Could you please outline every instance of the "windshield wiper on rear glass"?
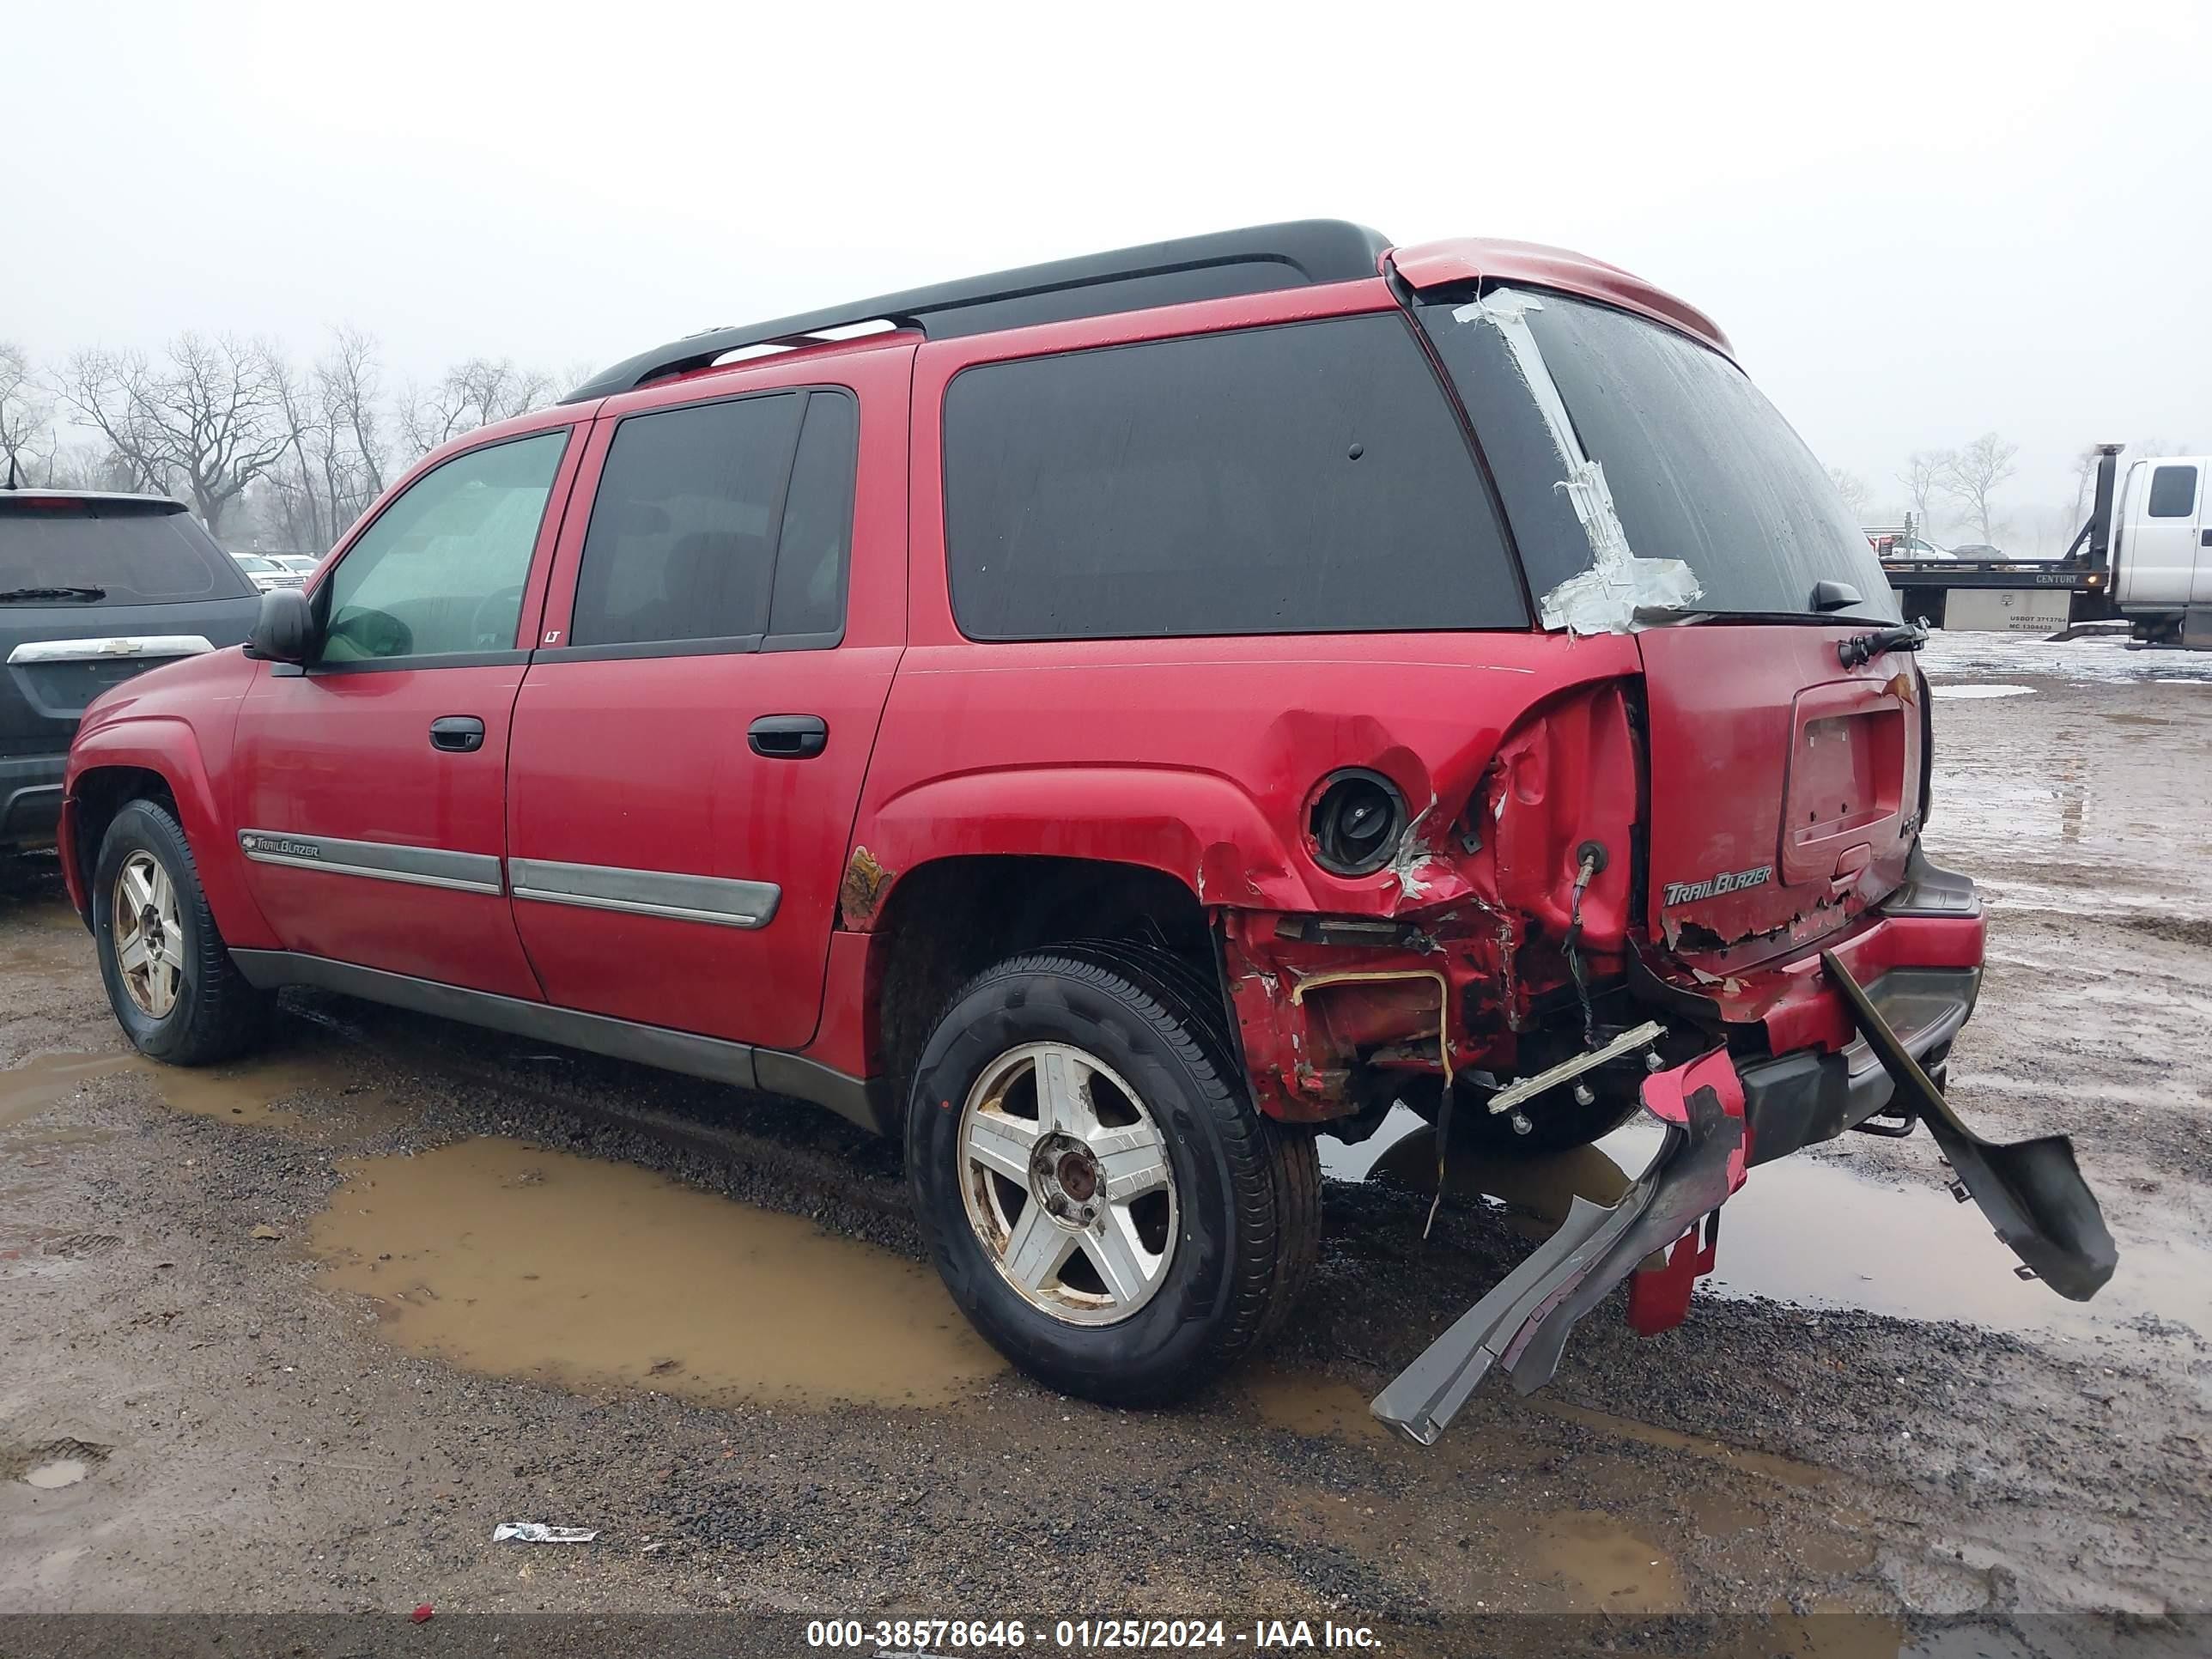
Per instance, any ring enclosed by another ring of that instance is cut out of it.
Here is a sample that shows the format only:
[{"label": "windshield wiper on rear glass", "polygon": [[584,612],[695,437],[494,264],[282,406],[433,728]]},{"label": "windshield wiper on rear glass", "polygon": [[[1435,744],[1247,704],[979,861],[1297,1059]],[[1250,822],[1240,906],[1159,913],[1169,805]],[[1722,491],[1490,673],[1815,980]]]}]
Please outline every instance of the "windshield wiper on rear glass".
[{"label": "windshield wiper on rear glass", "polygon": [[1918,651],[1927,645],[1929,633],[1922,623],[1908,623],[1857,635],[1839,642],[1837,650],[1843,667],[1856,667],[1870,660],[1875,655],[1891,651]]},{"label": "windshield wiper on rear glass", "polygon": [[60,586],[27,587],[0,591],[0,603],[10,603],[58,600],[95,601],[106,597],[106,589],[95,586]]}]

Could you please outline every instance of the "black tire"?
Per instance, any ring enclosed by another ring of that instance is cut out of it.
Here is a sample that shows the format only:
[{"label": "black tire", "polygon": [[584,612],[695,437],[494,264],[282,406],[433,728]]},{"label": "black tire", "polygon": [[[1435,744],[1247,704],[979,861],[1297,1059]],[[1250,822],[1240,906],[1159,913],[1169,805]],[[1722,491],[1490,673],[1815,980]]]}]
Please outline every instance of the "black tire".
[{"label": "black tire", "polygon": [[[979,1331],[1017,1366],[1055,1389],[1112,1405],[1154,1405],[1181,1396],[1231,1365],[1280,1324],[1318,1252],[1321,1182],[1313,1135],[1281,1128],[1258,1113],[1226,1048],[1218,993],[1172,958],[1139,945],[1066,945],[1000,963],[963,988],[932,1032],[918,1065],[908,1108],[908,1167],[919,1218],[947,1289]],[[1127,1083],[1160,1130],[1179,1205],[1175,1246],[1151,1299],[1116,1323],[1074,1325],[1035,1306],[1009,1282],[969,1218],[964,1192],[960,1127],[970,1089],[1003,1054],[1030,1042],[1065,1042],[1097,1057]]]},{"label": "black tire", "polygon": [[[239,974],[207,905],[192,854],[182,829],[168,809],[152,800],[135,799],[119,809],[103,837],[94,866],[91,894],[93,927],[103,980],[118,1023],[137,1048],[150,1058],[180,1066],[208,1065],[239,1056],[260,1045],[266,1039],[275,1001],[274,994],[256,990]],[[182,981],[173,1005],[159,1018],[139,1007],[126,988],[116,944],[115,894],[118,875],[132,854],[149,854],[173,885],[181,938]]]}]

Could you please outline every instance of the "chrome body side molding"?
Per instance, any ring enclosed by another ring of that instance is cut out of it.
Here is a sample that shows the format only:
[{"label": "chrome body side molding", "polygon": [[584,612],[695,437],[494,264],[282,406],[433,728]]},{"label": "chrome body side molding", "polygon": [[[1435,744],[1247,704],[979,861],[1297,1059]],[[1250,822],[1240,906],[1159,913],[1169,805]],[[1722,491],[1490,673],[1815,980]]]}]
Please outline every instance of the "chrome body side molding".
[{"label": "chrome body side molding", "polygon": [[505,891],[500,859],[494,855],[251,829],[239,831],[238,842],[246,857],[256,862],[498,896]]},{"label": "chrome body side molding", "polygon": [[512,896],[518,899],[604,909],[749,929],[761,928],[775,917],[781,893],[776,884],[734,878],[512,857],[507,861]]}]

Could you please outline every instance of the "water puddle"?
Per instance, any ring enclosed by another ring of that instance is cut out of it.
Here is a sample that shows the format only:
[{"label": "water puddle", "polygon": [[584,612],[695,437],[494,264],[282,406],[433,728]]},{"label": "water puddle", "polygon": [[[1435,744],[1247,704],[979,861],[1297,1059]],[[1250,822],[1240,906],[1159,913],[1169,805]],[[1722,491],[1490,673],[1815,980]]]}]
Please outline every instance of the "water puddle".
[{"label": "water puddle", "polygon": [[[2121,1334],[2136,1317],[2148,1312],[2212,1335],[2212,1252],[2187,1237],[2136,1236],[2116,1228],[2121,1258],[2113,1279],[2091,1304],[2075,1304],[2014,1273],[2017,1260],[1997,1239],[1977,1206],[1956,1203],[1942,1188],[1893,1186],[1854,1172],[1848,1156],[1798,1156],[1757,1167],[1724,1209],[1717,1273],[1700,1282],[1701,1293],[1765,1297],[1812,1308],[1850,1309],[1921,1321],[1956,1321],[2006,1331],[2083,1336]],[[1447,1172],[1448,1199],[1501,1206],[1538,1237],[1563,1218],[1574,1195],[1610,1206],[1656,1152],[1662,1137],[1656,1125],[1639,1120],[1590,1146],[1549,1158],[1453,1160]],[[1323,1169],[1334,1178],[1389,1178],[1419,1193],[1435,1190],[1434,1131],[1412,1113],[1398,1107],[1373,1140],[1349,1148],[1323,1138]],[[1942,1172],[1931,1145],[1924,1150],[1931,1176]]]},{"label": "water puddle", "polygon": [[1522,1402],[1524,1408],[1582,1425],[1635,1442],[1701,1458],[1730,1470],[1752,1472],[1792,1487],[1809,1490],[1830,1480],[1830,1472],[1814,1464],[1620,1416],[1601,1410],[1545,1396],[1532,1396]]},{"label": "water puddle", "polygon": [[0,1073],[0,1128],[28,1120],[73,1095],[82,1083],[93,1079],[132,1070],[143,1063],[134,1054],[57,1053],[37,1055]]},{"label": "water puddle", "polygon": [[351,1085],[348,1073],[330,1060],[305,1056],[294,1056],[205,1069],[147,1066],[147,1070],[168,1107],[191,1114],[235,1123],[296,1129],[306,1126],[307,1120],[301,1112],[276,1103],[308,1091],[344,1092]]},{"label": "water puddle", "polygon": [[83,1083],[101,1077],[132,1073],[148,1078],[169,1108],[235,1124],[300,1129],[309,1122],[301,1112],[279,1103],[304,1094],[320,1092],[347,1096],[351,1107],[380,1115],[398,1115],[398,1109],[381,1093],[357,1085],[339,1059],[325,1054],[291,1054],[211,1069],[162,1066],[132,1053],[106,1054],[58,1053],[38,1055],[0,1073],[0,1128],[20,1123],[68,1099]]},{"label": "water puddle", "polygon": [[21,1478],[27,1485],[43,1490],[58,1490],[79,1483],[90,1474],[90,1466],[86,1461],[77,1458],[63,1458],[40,1464],[27,1470]]},{"label": "water puddle", "polygon": [[584,1158],[498,1139],[478,1139],[420,1156],[341,1160],[344,1180],[311,1233],[327,1286],[373,1297],[388,1340],[477,1370],[576,1385],[627,1383],[723,1402],[945,1404],[965,1396],[1005,1365],[969,1328],[928,1267],[821,1230],[798,1217],[758,1209],[681,1186],[635,1166]]},{"label": "water puddle", "polygon": [[1938,700],[1970,700],[2002,698],[2035,694],[2035,688],[2022,685],[1996,684],[1945,684],[1931,685],[1932,695]]},{"label": "water puddle", "polygon": [[1243,1391],[1265,1422],[1308,1437],[1329,1437],[1357,1443],[1401,1443],[1395,1433],[1371,1414],[1367,1396],[1349,1384],[1305,1373],[1267,1370],[1255,1371],[1243,1384]]},{"label": "water puddle", "polygon": [[1529,1554],[1533,1566],[1565,1588],[1571,1612],[1601,1611],[1644,1613],[1677,1612],[1683,1607],[1682,1583],[1674,1561],[1656,1547],[1623,1528],[1615,1520],[1599,1511],[1561,1511],[1540,1520],[1530,1541]]}]

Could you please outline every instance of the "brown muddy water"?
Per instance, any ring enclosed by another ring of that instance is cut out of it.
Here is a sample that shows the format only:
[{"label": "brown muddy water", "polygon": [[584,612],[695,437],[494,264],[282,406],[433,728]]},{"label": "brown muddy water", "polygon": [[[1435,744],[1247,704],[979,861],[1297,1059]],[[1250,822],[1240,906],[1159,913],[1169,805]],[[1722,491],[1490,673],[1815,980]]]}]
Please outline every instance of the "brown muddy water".
[{"label": "brown muddy water", "polygon": [[151,1083],[166,1105],[178,1110],[247,1126],[301,1129],[309,1121],[299,1109],[283,1103],[318,1091],[347,1097],[349,1109],[397,1115],[385,1094],[358,1083],[341,1055],[326,1050],[201,1069],[163,1066],[131,1052],[95,1054],[65,1052],[38,1054],[0,1073],[0,1128],[23,1122],[66,1101],[82,1085],[96,1079],[127,1073],[144,1077]]},{"label": "brown muddy water", "polygon": [[641,1169],[489,1138],[465,1140],[422,1155],[342,1160],[343,1182],[311,1235],[327,1286],[372,1297],[383,1335],[399,1346],[481,1371],[537,1377],[573,1387],[629,1384],[721,1402],[947,1405],[1005,1369],[1001,1359],[975,1334],[927,1267],[822,1231],[811,1221],[693,1190]]},{"label": "brown muddy water", "polygon": [[[1827,1150],[1758,1165],[1723,1209],[1716,1273],[1699,1283],[1699,1294],[1759,1297],[1813,1308],[1844,1308],[1910,1319],[1955,1321],[2009,1332],[2094,1339],[2149,1312],[2212,1333],[2212,1250],[2197,1237],[2146,1235],[2115,1224],[2120,1266],[2092,1304],[2075,1304],[2014,1273],[2018,1259],[1997,1239],[1977,1206],[1953,1199],[1932,1145],[1924,1145],[1925,1182],[1905,1185],[1854,1170],[1855,1140],[1848,1136]],[[1656,1123],[1632,1121],[1596,1145],[1547,1158],[1462,1160],[1446,1170],[1449,1200],[1503,1206],[1521,1231],[1540,1238],[1564,1218],[1574,1196],[1610,1206],[1649,1162],[1662,1139]],[[1337,1179],[1385,1179],[1424,1193],[1435,1190],[1435,1133],[1417,1115],[1400,1106],[1372,1139],[1353,1147],[1322,1139],[1323,1170]]]}]

